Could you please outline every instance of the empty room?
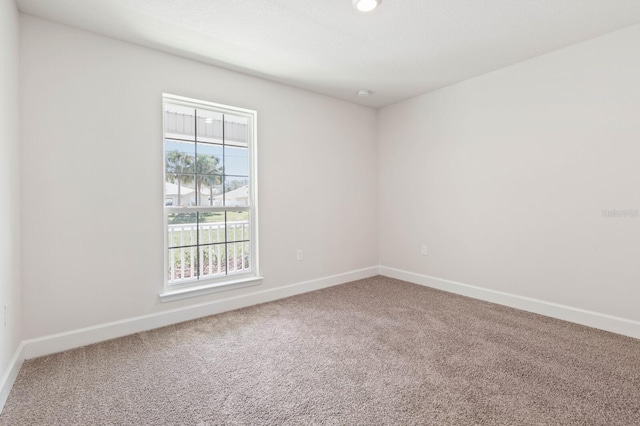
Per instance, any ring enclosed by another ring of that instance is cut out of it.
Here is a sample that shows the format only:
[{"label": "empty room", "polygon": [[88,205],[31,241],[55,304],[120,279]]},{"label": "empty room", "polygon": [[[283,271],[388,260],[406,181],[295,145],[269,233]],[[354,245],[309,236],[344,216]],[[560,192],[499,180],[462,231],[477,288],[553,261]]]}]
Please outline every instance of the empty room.
[{"label": "empty room", "polygon": [[640,425],[640,0],[0,0],[0,313],[0,425]]}]

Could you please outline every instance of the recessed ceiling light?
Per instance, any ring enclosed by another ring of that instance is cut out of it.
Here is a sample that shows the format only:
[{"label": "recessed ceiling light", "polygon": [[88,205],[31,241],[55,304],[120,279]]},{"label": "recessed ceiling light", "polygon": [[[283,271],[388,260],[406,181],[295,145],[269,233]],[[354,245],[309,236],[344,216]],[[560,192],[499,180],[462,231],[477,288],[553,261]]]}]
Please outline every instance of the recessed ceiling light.
[{"label": "recessed ceiling light", "polygon": [[358,11],[365,12],[369,12],[375,9],[380,4],[382,0],[353,0],[353,5]]},{"label": "recessed ceiling light", "polygon": [[371,93],[369,90],[359,90],[358,92],[358,96],[361,97],[369,97]]},{"label": "recessed ceiling light", "polygon": [[205,118],[205,123],[209,124],[213,123],[213,118]]}]

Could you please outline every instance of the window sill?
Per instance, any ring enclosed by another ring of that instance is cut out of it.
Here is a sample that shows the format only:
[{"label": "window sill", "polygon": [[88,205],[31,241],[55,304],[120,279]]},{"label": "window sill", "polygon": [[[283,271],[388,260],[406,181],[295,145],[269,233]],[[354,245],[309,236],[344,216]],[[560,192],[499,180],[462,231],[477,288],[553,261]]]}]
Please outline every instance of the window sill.
[{"label": "window sill", "polygon": [[220,292],[258,285],[262,283],[263,277],[251,277],[240,279],[203,285],[189,288],[181,288],[173,290],[166,290],[159,294],[161,302],[167,302],[205,295]]}]

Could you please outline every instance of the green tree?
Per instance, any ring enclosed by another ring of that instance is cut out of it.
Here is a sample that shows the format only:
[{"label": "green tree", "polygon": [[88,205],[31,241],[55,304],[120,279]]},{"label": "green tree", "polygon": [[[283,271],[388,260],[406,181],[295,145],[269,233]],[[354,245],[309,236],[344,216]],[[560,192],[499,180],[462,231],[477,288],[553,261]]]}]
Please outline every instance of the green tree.
[{"label": "green tree", "polygon": [[178,184],[178,206],[181,202],[181,185],[189,183],[193,181],[193,176],[190,174],[193,173],[194,158],[186,153],[175,150],[168,153],[166,157],[166,175],[169,182]]},{"label": "green tree", "polygon": [[209,200],[210,205],[213,205],[213,188],[217,185],[221,184],[221,170],[219,158],[211,155],[201,155],[197,157],[196,165],[197,181],[196,186],[198,197],[201,197],[202,192],[201,192],[203,185],[208,186],[210,195]]}]

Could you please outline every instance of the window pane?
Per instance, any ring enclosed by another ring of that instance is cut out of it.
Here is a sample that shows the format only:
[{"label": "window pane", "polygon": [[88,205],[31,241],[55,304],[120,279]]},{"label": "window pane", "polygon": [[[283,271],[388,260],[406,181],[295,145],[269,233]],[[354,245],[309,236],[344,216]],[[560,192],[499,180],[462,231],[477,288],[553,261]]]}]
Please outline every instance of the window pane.
[{"label": "window pane", "polygon": [[194,164],[195,162],[195,143],[191,142],[185,142],[168,139],[165,142],[165,166],[166,174],[187,174],[195,172]]},{"label": "window pane", "polygon": [[194,175],[172,174],[167,174],[165,185],[165,206],[184,206],[195,205],[196,200],[194,186]]},{"label": "window pane", "polygon": [[198,205],[205,206],[222,205],[222,197],[220,197],[218,205],[215,202],[215,197],[222,194],[222,165],[223,149],[222,145],[206,144],[201,143],[197,145],[197,151],[196,170],[198,174],[196,181],[196,186],[198,189]]},{"label": "window pane", "polygon": [[200,141],[222,143],[222,114],[216,112],[198,109],[197,112],[198,119],[197,124],[197,133],[199,142]]},{"label": "window pane", "polygon": [[229,146],[224,146],[224,171],[225,175],[245,176],[249,176],[249,167],[248,148],[244,148]]},{"label": "window pane", "polygon": [[196,169],[198,174],[222,174],[223,162],[223,145],[204,143],[198,143],[196,148],[197,152]]},{"label": "window pane", "polygon": [[165,141],[165,147],[167,152],[175,150],[188,154],[192,157],[194,156],[195,142],[185,141],[175,139],[167,138]]},{"label": "window pane", "polygon": [[212,278],[218,276],[222,276],[226,275],[226,257],[225,244],[213,244],[199,247],[199,268],[200,278]]},{"label": "window pane", "polygon": [[246,117],[242,117],[226,114],[224,115],[224,143],[226,144],[240,146],[248,146],[248,120]]},{"label": "window pane", "polygon": [[252,239],[251,238],[249,223],[249,212],[244,212],[227,212],[227,241],[230,242],[248,240]]},{"label": "window pane", "polygon": [[168,250],[167,259],[167,263],[168,283],[171,284],[187,279],[193,279],[197,277],[197,267],[196,263],[197,249],[196,247],[189,247],[185,248],[174,248]]},{"label": "window pane", "polygon": [[238,242],[227,244],[227,264],[228,274],[241,273],[250,271],[250,242]]},{"label": "window pane", "polygon": [[225,176],[225,181],[224,185],[225,189],[224,198],[224,206],[248,206],[249,194],[248,177]]},{"label": "window pane", "polygon": [[222,199],[223,199],[222,192],[222,185],[223,177],[219,175],[204,175],[202,176],[198,176],[197,181],[200,189],[199,192],[199,197],[198,206],[223,206]]},{"label": "window pane", "polygon": [[182,139],[194,140],[194,129],[195,125],[194,114],[195,109],[179,105],[165,104],[165,134],[170,137],[174,137]]},{"label": "window pane", "polygon": [[196,213],[168,213],[167,242],[169,248],[193,245],[197,245],[197,232]]},{"label": "window pane", "polygon": [[225,243],[225,212],[201,212],[197,215],[199,216],[199,244],[204,245],[202,244]]}]

